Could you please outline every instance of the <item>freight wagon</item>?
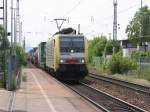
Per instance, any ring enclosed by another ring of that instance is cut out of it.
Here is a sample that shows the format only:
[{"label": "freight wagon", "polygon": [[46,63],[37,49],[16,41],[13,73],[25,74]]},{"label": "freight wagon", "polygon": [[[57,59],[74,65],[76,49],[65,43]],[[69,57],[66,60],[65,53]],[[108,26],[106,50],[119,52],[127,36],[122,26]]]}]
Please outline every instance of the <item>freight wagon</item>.
[{"label": "freight wagon", "polygon": [[46,42],[41,42],[38,47],[38,59],[39,67],[43,69],[45,69],[46,59]]}]

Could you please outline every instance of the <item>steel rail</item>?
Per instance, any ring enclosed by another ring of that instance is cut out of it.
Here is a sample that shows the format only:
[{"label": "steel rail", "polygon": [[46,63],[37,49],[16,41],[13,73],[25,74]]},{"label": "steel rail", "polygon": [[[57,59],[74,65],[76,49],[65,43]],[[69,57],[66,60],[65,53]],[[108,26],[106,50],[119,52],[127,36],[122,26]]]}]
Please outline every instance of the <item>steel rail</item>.
[{"label": "steel rail", "polygon": [[[70,88],[81,96],[85,98],[85,99],[89,101],[95,105],[99,108],[103,110],[105,112],[114,112],[112,111],[116,112],[117,111],[112,109],[116,108],[115,109],[117,108],[122,109],[121,111],[124,112],[146,112],[146,111],[138,107],[128,103],[113,96],[108,94],[108,93],[103,92],[99,90],[97,90],[97,89],[87,85],[88,84],[80,83],[80,85],[70,86],[72,85],[68,85],[66,86]],[[87,90],[90,92],[83,93],[83,91],[81,92],[82,91],[77,89],[81,87],[79,86],[81,86],[84,88],[82,89],[87,88],[86,90]],[[96,99],[96,100],[91,98],[91,97],[88,96],[90,93],[91,92],[92,98],[95,95],[96,98],[100,98],[99,97],[103,98],[100,102],[100,99]],[[110,102],[107,102],[108,101]]]},{"label": "steel rail", "polygon": [[104,107],[91,99],[81,93],[73,88],[72,86],[65,84],[65,85],[76,93],[78,94],[86,100],[90,102],[98,108],[105,112],[112,112],[108,110]]},{"label": "steel rail", "polygon": [[117,79],[105,76],[93,74],[94,73],[91,73],[87,76],[89,77],[100,80],[113,84],[128,88],[129,89],[130,89],[143,94],[150,95],[150,87],[145,86],[133,83],[130,82]]}]

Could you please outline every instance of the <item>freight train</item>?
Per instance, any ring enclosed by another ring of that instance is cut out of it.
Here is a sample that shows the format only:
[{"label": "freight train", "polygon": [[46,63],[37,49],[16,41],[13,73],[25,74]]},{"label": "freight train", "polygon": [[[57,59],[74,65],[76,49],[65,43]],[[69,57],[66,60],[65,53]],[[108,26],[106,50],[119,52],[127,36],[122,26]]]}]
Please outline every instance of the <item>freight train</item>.
[{"label": "freight train", "polygon": [[87,63],[87,48],[88,48],[87,44],[87,40],[85,36],[81,34],[75,34],[75,30],[69,29],[66,30],[62,30],[62,31],[55,34],[46,42],[43,42],[39,44],[38,49],[38,63],[39,67],[40,67],[52,74],[57,78],[61,80],[70,81],[77,81],[81,80],[88,74]]},{"label": "freight train", "polygon": [[46,65],[46,42],[41,42],[38,46],[38,66],[41,68],[45,69]]},{"label": "freight train", "polygon": [[29,60],[32,64],[37,65],[38,65],[38,49],[39,48],[35,47],[29,51],[27,55],[28,62]]}]

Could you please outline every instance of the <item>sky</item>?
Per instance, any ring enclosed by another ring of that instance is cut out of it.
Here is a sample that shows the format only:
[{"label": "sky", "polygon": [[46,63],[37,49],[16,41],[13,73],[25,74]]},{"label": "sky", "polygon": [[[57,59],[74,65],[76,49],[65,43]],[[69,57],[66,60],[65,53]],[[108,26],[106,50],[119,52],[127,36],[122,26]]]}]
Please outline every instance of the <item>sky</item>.
[{"label": "sky", "polygon": [[[58,31],[56,24],[53,20],[53,19],[58,18],[64,18],[68,20],[63,24],[62,28],[71,27],[77,29],[78,24],[82,25],[81,26],[81,32],[86,35],[90,39],[91,39],[95,36],[102,35],[102,34],[107,36],[108,37],[110,33],[112,34],[113,22],[113,0],[20,0],[20,14],[21,20],[23,24],[23,34],[26,38],[26,46],[29,47],[33,47],[37,46],[40,42],[45,41],[47,41],[54,33]],[[120,29],[118,29],[118,38],[119,40],[124,39],[128,38],[127,37],[125,33],[125,29],[129,22],[133,17],[135,12],[137,11],[140,6],[141,0],[118,0],[118,22]],[[150,0],[143,0],[143,6],[146,5],[150,6]],[[112,35],[111,36],[112,39]]]}]

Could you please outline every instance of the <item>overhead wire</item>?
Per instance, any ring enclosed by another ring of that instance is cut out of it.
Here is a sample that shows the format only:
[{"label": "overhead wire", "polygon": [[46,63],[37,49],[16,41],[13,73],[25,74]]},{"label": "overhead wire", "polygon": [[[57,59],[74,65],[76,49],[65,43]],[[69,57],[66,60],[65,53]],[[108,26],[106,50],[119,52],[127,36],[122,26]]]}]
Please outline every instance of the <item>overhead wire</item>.
[{"label": "overhead wire", "polygon": [[[133,8],[134,8],[140,4],[136,4],[134,5],[133,5],[125,9],[118,12],[118,15],[123,13]],[[104,20],[109,19],[111,19],[113,16],[113,14],[109,16],[103,18]]]},{"label": "overhead wire", "polygon": [[[137,6],[141,4],[135,4],[125,9],[118,12],[118,14],[121,14],[128,11],[129,10],[136,7]],[[82,0],[79,1],[73,8],[64,15],[63,17],[66,17],[67,15],[74,11],[75,8],[78,7],[81,3]],[[102,20],[111,19],[113,17],[113,14],[109,16],[105,17]],[[76,20],[77,18],[81,18],[81,17],[76,17]],[[91,17],[91,16],[88,16],[88,17]],[[72,19],[74,19],[73,17]],[[83,17],[82,17],[83,18]]]},{"label": "overhead wire", "polygon": [[79,0],[71,9],[72,10],[70,10],[62,17],[65,17],[75,10],[81,3],[83,0]]},{"label": "overhead wire", "polygon": [[[128,11],[129,10],[138,6],[139,4],[140,6],[139,2],[138,4],[133,5],[125,9],[118,12],[118,16],[123,13]],[[112,19],[113,15],[113,14],[110,16],[106,17],[100,20]]]},{"label": "overhead wire", "polygon": [[[80,0],[71,8],[72,9],[68,11],[63,17],[65,17],[74,11],[82,2],[82,0]],[[139,3],[137,4],[133,4],[135,5],[130,6],[127,8],[118,12],[118,16],[119,15],[126,12],[131,9],[136,7],[141,4]],[[111,19],[113,16],[113,14],[109,16],[102,19],[102,20]],[[144,4],[144,1],[143,2]],[[90,16],[89,15],[89,17],[90,17]],[[80,17],[79,16],[79,18],[80,18]],[[76,19],[77,19],[77,18],[76,17]]]}]

